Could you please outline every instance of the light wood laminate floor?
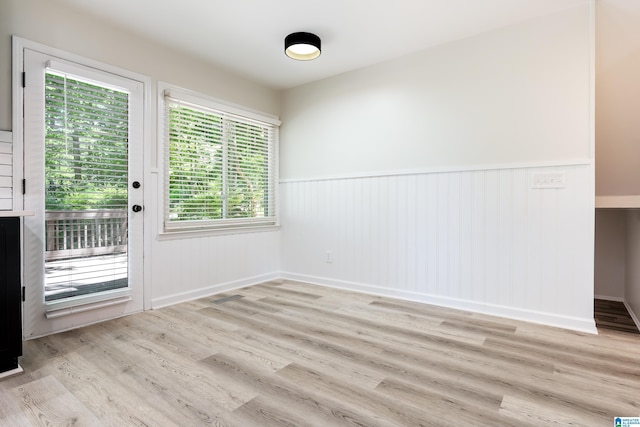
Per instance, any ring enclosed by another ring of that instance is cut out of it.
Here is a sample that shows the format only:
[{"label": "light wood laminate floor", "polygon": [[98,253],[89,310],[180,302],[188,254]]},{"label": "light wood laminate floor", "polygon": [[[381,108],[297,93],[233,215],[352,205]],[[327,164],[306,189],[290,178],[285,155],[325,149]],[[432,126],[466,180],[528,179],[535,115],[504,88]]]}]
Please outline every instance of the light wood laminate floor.
[{"label": "light wood laminate floor", "polygon": [[0,425],[5,426],[304,426],[612,426],[614,416],[640,416],[640,336],[611,331],[590,335],[404,301],[285,281],[281,283],[268,283],[25,342],[21,363],[26,373],[0,381]]}]

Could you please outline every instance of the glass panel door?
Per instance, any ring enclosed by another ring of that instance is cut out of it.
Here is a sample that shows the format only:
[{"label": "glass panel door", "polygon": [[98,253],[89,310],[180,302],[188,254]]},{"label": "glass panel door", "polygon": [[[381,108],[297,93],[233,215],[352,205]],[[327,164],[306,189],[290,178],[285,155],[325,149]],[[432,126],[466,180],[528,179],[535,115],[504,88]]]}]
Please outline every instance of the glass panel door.
[{"label": "glass panel door", "polygon": [[127,287],[127,174],[128,162],[127,149],[129,132],[128,93],[98,84],[88,82],[49,70],[45,74],[45,229],[46,237],[45,260],[45,301],[49,301]]},{"label": "glass panel door", "polygon": [[127,287],[127,225],[128,141],[129,129],[127,92],[72,77],[66,74],[48,70],[45,74],[45,212],[45,301],[49,301]]},{"label": "glass panel door", "polygon": [[23,329],[25,338],[35,337],[143,310],[143,241],[144,213],[142,209],[144,86],[140,81],[97,68],[94,63],[91,67],[25,48],[24,53],[25,86],[24,91],[24,209],[35,212],[34,216],[24,218],[24,271],[25,301],[23,305]]}]

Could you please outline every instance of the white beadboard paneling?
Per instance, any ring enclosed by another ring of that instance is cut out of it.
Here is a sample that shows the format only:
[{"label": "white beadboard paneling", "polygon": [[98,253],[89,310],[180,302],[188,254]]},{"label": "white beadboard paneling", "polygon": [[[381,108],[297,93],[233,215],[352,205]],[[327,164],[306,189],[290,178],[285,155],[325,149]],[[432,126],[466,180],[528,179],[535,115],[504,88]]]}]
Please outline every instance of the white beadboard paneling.
[{"label": "white beadboard paneling", "polygon": [[[145,272],[146,279],[151,285],[146,288],[149,308],[156,308],[210,295],[277,278],[280,270],[279,231],[258,232],[207,236],[161,240],[157,237],[149,239],[145,252],[148,262],[148,268]],[[161,211],[158,207],[158,198],[150,196],[146,203],[149,212],[158,213],[148,217],[149,235],[160,230],[162,219]],[[156,194],[161,187],[158,173],[151,173],[148,181],[151,194]],[[281,206],[288,202],[290,208],[296,207],[288,201],[281,201]]]},{"label": "white beadboard paneling", "polygon": [[[531,197],[529,191],[522,191],[528,187],[528,175],[526,170],[516,170],[513,175],[513,192],[509,215],[514,219],[511,238],[512,242],[510,249],[512,253],[511,270],[513,275],[509,283],[510,284],[509,295],[505,297],[506,301],[518,306],[524,306],[526,303],[526,296],[524,291],[517,291],[516,284],[523,286],[527,283],[528,274],[527,269],[529,254],[527,243],[528,229],[528,217],[530,213],[528,208],[529,200]],[[519,249],[518,256],[515,256],[516,250]]]},{"label": "white beadboard paneling", "polygon": [[[593,216],[592,165],[569,165],[563,166],[516,168],[430,173],[309,181],[288,181],[281,184],[282,210],[281,247],[283,276],[348,288],[423,301],[593,332]],[[531,174],[536,172],[565,172],[568,186],[562,189],[531,189]],[[333,252],[333,263],[326,263],[326,250]]]},{"label": "white beadboard paneling", "polygon": [[486,191],[486,177],[484,173],[479,174],[472,174],[473,182],[472,187],[471,204],[470,209],[466,212],[471,213],[471,231],[470,235],[471,257],[467,262],[471,265],[471,276],[470,281],[467,286],[471,286],[471,290],[466,293],[470,295],[467,299],[471,300],[482,301],[486,300],[486,270],[488,266],[486,261],[487,255],[485,245],[486,223],[486,199],[484,195]]},{"label": "white beadboard paneling", "polygon": [[269,274],[241,279],[225,283],[221,283],[201,288],[174,293],[170,295],[153,299],[153,309],[157,309],[168,306],[188,301],[213,295],[218,293],[231,291],[237,289],[278,279],[280,278],[278,273],[274,272]]},{"label": "white beadboard paneling", "polygon": [[13,201],[12,176],[13,170],[12,145],[9,141],[11,136],[10,132],[3,131],[0,135],[0,210],[11,210],[13,207]]},{"label": "white beadboard paneling", "polygon": [[209,295],[276,278],[279,270],[279,232],[259,232],[203,237],[177,240],[155,241],[152,248],[151,270],[153,283],[151,305],[155,308]]},{"label": "white beadboard paneling", "polygon": [[2,148],[3,143],[9,144],[9,148],[12,141],[13,136],[12,132],[8,131],[1,131],[0,129],[0,152],[3,152],[3,146]]}]

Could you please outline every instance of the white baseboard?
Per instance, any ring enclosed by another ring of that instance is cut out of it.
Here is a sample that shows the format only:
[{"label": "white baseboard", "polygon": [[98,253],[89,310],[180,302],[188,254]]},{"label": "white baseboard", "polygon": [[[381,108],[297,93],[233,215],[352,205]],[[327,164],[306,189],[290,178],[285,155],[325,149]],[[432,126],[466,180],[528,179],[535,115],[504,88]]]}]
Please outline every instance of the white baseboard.
[{"label": "white baseboard", "polygon": [[[158,298],[152,299],[152,310],[221,293],[269,281],[281,279],[292,280],[352,291],[401,299],[490,315],[524,321],[583,332],[597,334],[594,319],[585,319],[511,307],[483,303],[428,294],[384,288],[370,285],[286,272],[276,272],[224,283]],[[638,318],[633,314],[634,321],[638,324]],[[632,313],[628,305],[628,310]]]},{"label": "white baseboard", "polygon": [[298,274],[286,272],[281,272],[281,278],[309,283],[318,285],[371,294],[407,300],[485,314],[567,329],[594,334],[598,333],[593,319],[586,319],[510,307],[432,295],[392,289],[352,282],[342,281],[319,277]]},{"label": "white baseboard", "polygon": [[18,367],[14,369],[0,373],[0,380],[3,379],[8,378],[10,377],[24,372],[22,367],[19,364]]},{"label": "white baseboard", "polygon": [[209,296],[219,293],[274,280],[280,277],[277,272],[241,279],[236,281],[228,282],[194,290],[175,294],[163,297],[151,299],[151,309],[157,309],[168,306]]},{"label": "white baseboard", "polygon": [[636,326],[638,329],[639,331],[640,329],[640,320],[629,304],[628,304],[626,300],[621,301],[623,302]]},{"label": "white baseboard", "polygon": [[620,297],[616,297],[601,295],[594,295],[594,299],[598,299],[607,301],[624,302],[624,298]]}]

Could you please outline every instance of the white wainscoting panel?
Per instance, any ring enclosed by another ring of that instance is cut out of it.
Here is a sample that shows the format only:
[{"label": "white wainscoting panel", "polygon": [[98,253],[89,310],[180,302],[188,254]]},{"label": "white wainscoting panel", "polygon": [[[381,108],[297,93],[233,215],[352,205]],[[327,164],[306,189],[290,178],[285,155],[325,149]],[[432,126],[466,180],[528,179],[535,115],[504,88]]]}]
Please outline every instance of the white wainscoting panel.
[{"label": "white wainscoting panel", "polygon": [[279,264],[279,231],[266,232],[246,233],[153,242],[150,273],[152,286],[152,307],[156,308],[194,299],[278,278]]},{"label": "white wainscoting panel", "polygon": [[[593,168],[591,164],[549,167],[527,167],[319,180],[286,181],[281,184],[282,227],[281,232],[282,276],[287,278],[398,297],[553,325],[572,329],[595,332],[593,317],[593,227],[594,219]],[[566,188],[533,189],[532,173],[562,172],[566,176]]]},{"label": "white wainscoting panel", "polygon": [[12,151],[11,132],[4,131],[0,131],[0,210],[13,210],[13,162]]}]

